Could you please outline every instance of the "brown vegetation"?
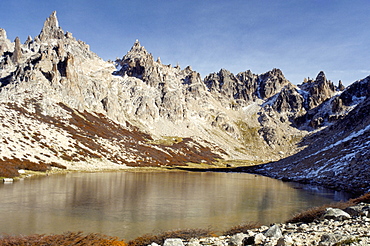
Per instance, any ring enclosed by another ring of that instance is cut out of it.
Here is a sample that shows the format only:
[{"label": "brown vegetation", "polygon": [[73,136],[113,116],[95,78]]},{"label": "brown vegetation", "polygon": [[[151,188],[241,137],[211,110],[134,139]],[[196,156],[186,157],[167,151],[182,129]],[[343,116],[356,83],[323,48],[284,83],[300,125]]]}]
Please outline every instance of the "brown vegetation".
[{"label": "brown vegetation", "polygon": [[85,235],[81,232],[67,232],[62,234],[56,235],[42,235],[38,234],[27,236],[14,236],[4,235],[0,237],[0,244],[3,246],[35,246],[58,245],[70,246],[74,245],[87,246],[87,245],[96,246],[106,246],[110,245],[121,246],[126,246],[126,242],[122,241],[115,237],[110,237],[105,235],[94,233],[89,234]]},{"label": "brown vegetation", "polygon": [[39,161],[38,163],[32,162],[28,160],[15,158],[9,159],[5,157],[4,156],[2,161],[0,158],[0,177],[3,177],[10,178],[19,176],[18,170],[23,169],[25,170],[38,171],[44,172],[50,169],[51,166],[57,167],[65,169],[65,166],[55,163],[46,163]]},{"label": "brown vegetation", "polygon": [[[190,138],[181,139],[181,141],[175,141],[170,145],[161,142],[155,143],[150,135],[142,132],[136,127],[126,123],[126,125],[118,124],[102,114],[77,111],[61,103],[56,104],[62,109],[71,116],[66,118],[53,117],[43,114],[41,108],[38,104],[37,100],[30,100],[21,105],[9,103],[5,106],[15,111],[24,116],[49,125],[55,129],[59,129],[68,133],[71,141],[68,150],[60,146],[56,149],[57,144],[52,144],[48,141],[41,141],[46,138],[39,131],[33,132],[30,141],[39,145],[48,153],[52,152],[58,158],[68,162],[74,162],[85,161],[89,159],[100,159],[104,158],[114,163],[119,163],[134,167],[163,166],[183,166],[189,163],[204,163],[211,164],[221,157],[210,148],[202,145]],[[110,148],[102,144],[102,140],[121,148],[113,154]],[[17,176],[16,169],[6,175],[10,175]],[[25,110],[25,108],[33,108],[34,112]],[[42,162],[41,158],[37,157],[40,161],[40,165],[47,164]],[[24,160],[31,156],[26,153]],[[217,152],[221,153],[222,149],[216,149]],[[44,157],[48,158],[48,154],[43,154]],[[23,137],[28,137],[24,133]],[[59,164],[53,164],[54,167]]]},{"label": "brown vegetation", "polygon": [[232,227],[224,232],[223,231],[223,235],[234,235],[238,233],[247,233],[248,231],[249,230],[261,227],[262,225],[261,223],[257,222],[246,222]]},{"label": "brown vegetation", "polygon": [[324,213],[326,209],[330,207],[335,208],[344,209],[346,208],[362,202],[369,203],[370,203],[370,193],[367,193],[357,198],[351,199],[349,201],[345,202],[338,202],[336,203],[323,205],[318,207],[314,207],[297,214],[292,218],[285,222],[290,223],[300,223],[298,222],[308,223],[312,222],[315,220],[320,218]]}]

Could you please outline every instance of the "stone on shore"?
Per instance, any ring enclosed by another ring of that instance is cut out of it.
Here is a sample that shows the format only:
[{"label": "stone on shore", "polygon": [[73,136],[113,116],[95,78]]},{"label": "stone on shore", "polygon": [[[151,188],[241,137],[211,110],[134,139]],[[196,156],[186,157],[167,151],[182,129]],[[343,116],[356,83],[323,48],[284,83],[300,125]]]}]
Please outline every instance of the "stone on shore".
[{"label": "stone on shore", "polygon": [[239,246],[243,245],[243,241],[247,236],[247,235],[243,233],[239,233],[234,235],[229,239],[229,245],[232,246]]},{"label": "stone on shore", "polygon": [[327,208],[325,214],[323,216],[324,219],[332,219],[337,221],[341,221],[346,219],[350,219],[352,217],[349,214],[340,209],[336,208]]},{"label": "stone on shore", "polygon": [[334,245],[339,242],[340,242],[343,237],[341,234],[325,234],[321,236],[321,241],[319,242],[319,246],[329,246]]},{"label": "stone on shore", "polygon": [[164,242],[163,246],[184,246],[184,244],[182,240],[178,238],[168,238],[170,239],[166,239]]},{"label": "stone on shore", "polygon": [[283,235],[281,230],[279,226],[278,225],[274,225],[272,226],[266,231],[264,235],[267,237],[281,238]]}]

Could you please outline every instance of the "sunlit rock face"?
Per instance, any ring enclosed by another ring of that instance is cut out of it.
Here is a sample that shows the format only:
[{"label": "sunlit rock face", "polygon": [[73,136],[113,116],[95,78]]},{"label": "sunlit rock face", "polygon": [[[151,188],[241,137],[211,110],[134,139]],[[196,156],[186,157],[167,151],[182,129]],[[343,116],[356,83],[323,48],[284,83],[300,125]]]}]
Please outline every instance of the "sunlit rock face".
[{"label": "sunlit rock face", "polygon": [[[1,138],[5,147],[0,149],[1,156],[8,159],[30,160],[34,163],[53,163],[70,166],[85,163],[94,159],[114,165],[157,165],[183,164],[187,162],[211,163],[217,159],[243,159],[251,163],[270,162],[298,152],[301,145],[297,145],[308,133],[328,127],[344,117],[369,96],[368,79],[357,82],[347,88],[340,84],[337,88],[321,71],[314,80],[307,79],[302,85],[295,85],[286,79],[281,70],[276,69],[257,75],[248,70],[235,75],[226,69],[208,75],[204,79],[189,66],[182,69],[178,66],[162,64],[160,58],[156,59],[137,40],[124,56],[114,62],[103,60],[90,50],[89,46],[61,28],[54,11],[46,20],[39,35],[27,38],[24,43],[17,37],[14,42],[8,40],[5,30],[0,29],[0,112],[3,123]],[[4,132],[23,132],[10,135]],[[13,120],[17,117],[23,118],[17,122]],[[82,134],[85,140],[79,139]]]}]

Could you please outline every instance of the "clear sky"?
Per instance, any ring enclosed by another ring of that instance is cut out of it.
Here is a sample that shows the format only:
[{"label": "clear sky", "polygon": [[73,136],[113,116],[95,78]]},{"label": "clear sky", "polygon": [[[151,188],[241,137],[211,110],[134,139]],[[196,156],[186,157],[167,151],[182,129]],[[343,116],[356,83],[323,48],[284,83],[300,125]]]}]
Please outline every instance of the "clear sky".
[{"label": "clear sky", "polygon": [[296,84],[301,83],[305,77],[315,78],[322,69],[329,79],[336,83],[341,79],[345,85],[370,75],[370,0],[364,0],[185,0],[109,0],[105,1],[97,0],[0,0],[0,27],[6,30],[9,39],[14,40],[18,35],[23,43],[29,35],[33,37],[39,34],[46,18],[55,10],[62,30],[72,32],[73,36],[89,44],[92,50],[105,60],[123,57],[137,39],[155,58],[159,56],[164,64],[180,65],[184,69],[188,64],[203,77],[224,68],[234,73],[250,70],[254,73],[260,74],[279,67],[289,81]]}]

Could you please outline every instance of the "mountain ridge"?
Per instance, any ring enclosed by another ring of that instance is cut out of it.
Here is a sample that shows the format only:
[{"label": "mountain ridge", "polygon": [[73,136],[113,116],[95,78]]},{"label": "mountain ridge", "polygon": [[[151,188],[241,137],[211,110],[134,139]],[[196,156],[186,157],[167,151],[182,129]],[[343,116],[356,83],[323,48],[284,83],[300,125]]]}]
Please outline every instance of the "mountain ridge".
[{"label": "mountain ridge", "polygon": [[[328,128],[345,117],[369,96],[369,79],[360,80],[345,88],[340,81],[336,87],[321,70],[315,79],[307,79],[301,84],[295,85],[285,78],[282,71],[276,68],[260,75],[254,74],[249,70],[235,75],[224,68],[203,78],[189,66],[183,69],[178,66],[164,65],[158,57],[157,61],[137,40],[127,54],[113,62],[103,60],[90,50],[89,46],[61,29],[55,11],[46,20],[40,34],[33,39],[29,37],[23,45],[18,38],[12,43],[7,39],[5,30],[0,29],[0,117],[3,121],[0,156],[4,167],[12,158],[19,163],[30,159],[36,166],[38,162],[46,165],[63,166],[71,169],[94,162],[94,168],[99,168],[100,160],[107,167],[179,165],[185,165],[189,162],[215,164],[219,160],[239,159],[251,164],[275,161],[295,154],[305,148],[301,141],[305,136]],[[92,133],[94,123],[115,133],[117,137]],[[58,149],[44,142],[63,147]],[[122,135],[136,135],[126,139]],[[14,121],[18,116],[23,121]],[[137,149],[146,149],[143,153]],[[105,122],[102,126],[98,121]]]}]

